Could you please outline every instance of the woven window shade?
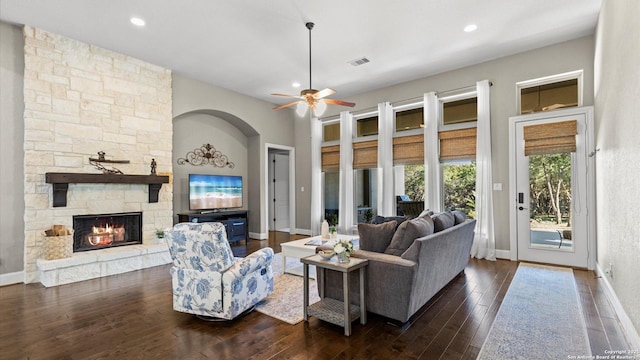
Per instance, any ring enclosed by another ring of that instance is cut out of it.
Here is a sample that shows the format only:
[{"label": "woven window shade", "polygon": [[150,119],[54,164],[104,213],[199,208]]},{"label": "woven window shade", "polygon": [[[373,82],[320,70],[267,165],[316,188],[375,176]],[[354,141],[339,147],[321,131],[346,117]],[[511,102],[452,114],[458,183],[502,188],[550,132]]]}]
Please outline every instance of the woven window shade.
[{"label": "woven window shade", "polygon": [[378,143],[377,139],[372,141],[369,141],[353,143],[353,169],[360,169],[377,168],[378,156]]},{"label": "woven window shade", "polygon": [[340,164],[340,145],[330,146],[322,147],[321,152],[321,163],[322,171],[339,170]]},{"label": "woven window shade", "polygon": [[424,134],[399,137],[393,138],[393,161],[394,165],[415,165],[424,164]]},{"label": "woven window shade", "polygon": [[551,123],[536,125],[524,126],[525,156],[534,155],[576,152],[576,148],[577,120],[571,120],[569,121]]},{"label": "woven window shade", "polygon": [[464,129],[439,132],[440,148],[440,161],[467,159],[473,159],[476,155],[477,131],[475,127]]}]

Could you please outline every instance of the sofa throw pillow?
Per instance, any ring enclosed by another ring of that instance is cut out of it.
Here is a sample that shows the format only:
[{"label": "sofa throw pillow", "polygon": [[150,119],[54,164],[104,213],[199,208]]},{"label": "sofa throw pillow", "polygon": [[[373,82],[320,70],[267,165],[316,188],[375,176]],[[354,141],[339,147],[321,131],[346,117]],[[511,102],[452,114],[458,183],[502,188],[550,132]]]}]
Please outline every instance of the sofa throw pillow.
[{"label": "sofa throw pillow", "polygon": [[432,216],[432,218],[434,225],[434,232],[438,232],[454,226],[455,222],[455,219],[452,213],[446,212],[442,212],[444,213],[439,213]]},{"label": "sofa throw pillow", "polygon": [[434,231],[434,225],[432,219],[428,216],[423,217],[403,222],[394,235],[388,247],[383,251],[387,254],[398,256],[402,255],[411,245],[416,239],[432,234]]},{"label": "sofa throw pillow", "polygon": [[453,211],[452,213],[454,217],[454,225],[457,225],[466,221],[466,215],[464,212],[455,210],[457,211]]},{"label": "sofa throw pillow", "polygon": [[428,216],[426,215],[430,216],[434,214],[435,213],[431,210],[427,209],[423,210],[418,216],[419,217]]},{"label": "sofa throw pillow", "polygon": [[373,223],[376,224],[380,224],[391,221],[395,221],[396,223],[394,231],[398,229],[398,228],[404,221],[409,220],[405,217],[401,216],[393,216],[385,217],[378,215],[377,215]]},{"label": "sofa throw pillow", "polygon": [[396,221],[390,221],[380,224],[370,224],[362,223],[358,224],[359,244],[359,249],[364,250],[371,251],[380,253],[384,252],[390,243],[393,236],[396,230]]}]

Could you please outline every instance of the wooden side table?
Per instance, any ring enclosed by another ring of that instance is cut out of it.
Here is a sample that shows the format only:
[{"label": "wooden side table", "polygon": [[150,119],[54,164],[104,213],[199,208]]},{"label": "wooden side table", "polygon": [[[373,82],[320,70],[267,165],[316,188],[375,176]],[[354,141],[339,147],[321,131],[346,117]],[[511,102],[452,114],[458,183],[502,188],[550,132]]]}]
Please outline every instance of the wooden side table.
[{"label": "wooden side table", "polygon": [[[303,300],[304,320],[307,321],[309,315],[345,328],[344,332],[346,336],[351,336],[351,322],[356,319],[360,318],[360,323],[364,325],[367,321],[366,314],[365,280],[366,282],[365,267],[369,264],[367,259],[350,258],[350,263],[338,263],[336,255],[328,261],[317,255],[313,255],[306,257],[300,259],[303,264],[304,294]],[[326,269],[342,272],[343,276],[343,297],[344,301],[340,301],[324,297],[324,287],[325,273]],[[351,305],[349,299],[349,272],[353,271],[359,269],[360,285],[360,306]],[[318,279],[320,286],[320,301],[309,306],[309,265],[315,265]]]}]

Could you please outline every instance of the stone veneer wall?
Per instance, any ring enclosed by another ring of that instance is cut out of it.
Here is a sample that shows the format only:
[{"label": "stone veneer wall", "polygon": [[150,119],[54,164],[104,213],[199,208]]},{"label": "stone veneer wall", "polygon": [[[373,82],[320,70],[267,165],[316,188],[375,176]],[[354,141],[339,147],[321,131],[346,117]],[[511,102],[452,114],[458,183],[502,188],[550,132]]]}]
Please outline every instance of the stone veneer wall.
[{"label": "stone veneer wall", "polygon": [[45,183],[45,172],[101,173],[87,161],[90,156],[97,156],[98,151],[105,151],[109,159],[129,159],[131,164],[113,164],[126,174],[149,174],[151,159],[156,158],[158,174],[168,175],[172,174],[172,94],[170,70],[101,48],[30,27],[25,25],[24,123],[25,177],[25,255],[25,283],[40,281],[35,261],[40,257],[43,231],[55,224],[62,224],[72,229],[72,215],[143,211],[143,243],[150,243],[155,229],[172,227],[172,184],[163,184],[158,203],[148,203],[148,185],[99,184],[69,184],[66,207],[52,208],[52,185]]}]

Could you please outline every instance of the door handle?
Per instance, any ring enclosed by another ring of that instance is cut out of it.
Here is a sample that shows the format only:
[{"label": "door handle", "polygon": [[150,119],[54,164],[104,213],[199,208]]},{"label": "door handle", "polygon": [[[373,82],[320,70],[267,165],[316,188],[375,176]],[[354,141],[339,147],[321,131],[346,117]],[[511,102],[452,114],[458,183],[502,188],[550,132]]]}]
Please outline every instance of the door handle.
[{"label": "door handle", "polygon": [[528,208],[525,208],[521,206],[517,208],[519,209],[517,210],[523,211],[524,210],[528,210]]}]

